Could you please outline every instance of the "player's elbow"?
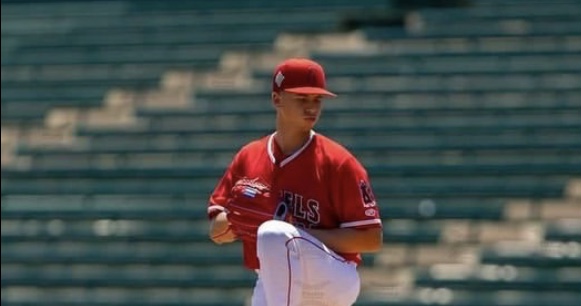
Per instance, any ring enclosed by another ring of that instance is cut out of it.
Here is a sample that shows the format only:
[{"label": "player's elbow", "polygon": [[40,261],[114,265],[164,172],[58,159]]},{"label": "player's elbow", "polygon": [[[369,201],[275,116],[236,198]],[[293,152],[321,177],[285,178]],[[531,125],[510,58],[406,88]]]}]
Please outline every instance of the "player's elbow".
[{"label": "player's elbow", "polygon": [[371,249],[372,252],[377,252],[381,250],[383,246],[383,234],[381,230],[376,236],[373,242]]},{"label": "player's elbow", "polygon": [[365,241],[366,241],[364,249],[364,252],[371,252],[369,253],[378,252],[383,246],[383,232],[381,228],[373,228],[375,229],[370,229],[366,230],[367,233]]}]

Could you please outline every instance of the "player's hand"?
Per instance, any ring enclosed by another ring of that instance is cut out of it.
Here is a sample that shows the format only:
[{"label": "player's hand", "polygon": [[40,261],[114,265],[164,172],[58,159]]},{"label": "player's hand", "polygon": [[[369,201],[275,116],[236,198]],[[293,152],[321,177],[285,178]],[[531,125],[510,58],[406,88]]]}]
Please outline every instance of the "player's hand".
[{"label": "player's hand", "polygon": [[237,238],[236,234],[233,232],[229,223],[225,212],[221,212],[211,221],[210,226],[210,236],[211,240],[218,244],[230,243],[236,240]]}]

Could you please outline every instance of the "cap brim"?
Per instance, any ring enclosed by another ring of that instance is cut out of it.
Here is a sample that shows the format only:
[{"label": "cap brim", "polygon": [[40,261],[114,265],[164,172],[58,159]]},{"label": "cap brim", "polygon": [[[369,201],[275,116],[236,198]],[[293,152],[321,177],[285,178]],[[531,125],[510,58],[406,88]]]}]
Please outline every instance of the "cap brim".
[{"label": "cap brim", "polygon": [[290,88],[283,90],[286,92],[297,94],[316,95],[321,95],[329,97],[336,97],[337,95],[329,91],[322,88],[316,87],[297,87],[295,88]]}]

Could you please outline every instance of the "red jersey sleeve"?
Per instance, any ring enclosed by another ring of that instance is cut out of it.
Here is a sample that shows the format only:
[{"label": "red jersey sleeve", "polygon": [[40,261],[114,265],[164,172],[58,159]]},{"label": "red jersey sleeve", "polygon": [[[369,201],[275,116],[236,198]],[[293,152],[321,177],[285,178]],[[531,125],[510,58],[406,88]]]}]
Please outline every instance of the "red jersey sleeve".
[{"label": "red jersey sleeve", "polygon": [[239,152],[233,159],[229,166],[225,171],[222,177],[219,181],[209,198],[208,205],[207,213],[209,219],[213,219],[219,213],[224,210],[224,206],[230,197],[232,188],[234,184],[238,178],[240,171],[240,158],[241,152]]},{"label": "red jersey sleeve", "polygon": [[356,158],[350,157],[343,162],[339,167],[334,179],[335,183],[333,194],[333,201],[335,204],[340,223],[340,228],[362,228],[381,227],[382,224],[378,207],[368,176],[366,171]]}]

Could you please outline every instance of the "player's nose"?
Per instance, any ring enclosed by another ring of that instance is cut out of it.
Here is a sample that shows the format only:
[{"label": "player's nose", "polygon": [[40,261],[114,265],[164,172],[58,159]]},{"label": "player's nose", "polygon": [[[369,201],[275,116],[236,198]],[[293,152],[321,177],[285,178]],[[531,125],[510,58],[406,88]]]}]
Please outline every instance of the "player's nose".
[{"label": "player's nose", "polygon": [[320,101],[314,100],[309,100],[304,106],[306,110],[311,110],[316,112],[317,111],[320,109],[321,105]]}]

